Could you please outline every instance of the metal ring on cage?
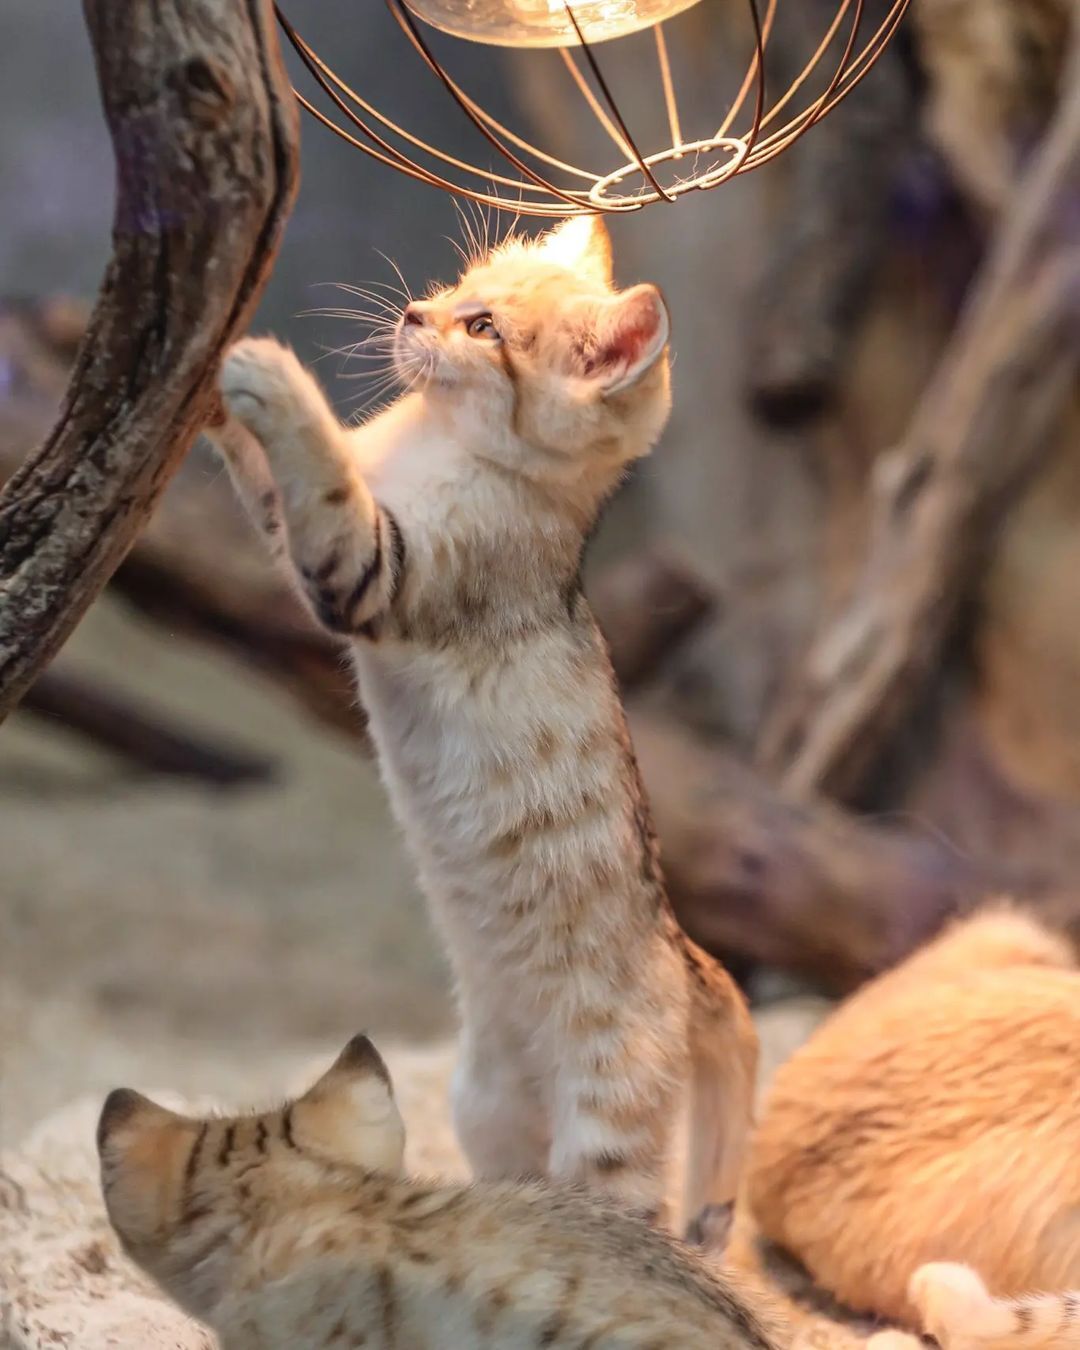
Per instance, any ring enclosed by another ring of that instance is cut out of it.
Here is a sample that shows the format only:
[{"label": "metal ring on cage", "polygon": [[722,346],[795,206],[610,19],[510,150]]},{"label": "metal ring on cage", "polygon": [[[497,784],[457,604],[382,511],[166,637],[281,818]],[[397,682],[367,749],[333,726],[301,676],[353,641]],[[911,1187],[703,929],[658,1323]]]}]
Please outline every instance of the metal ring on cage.
[{"label": "metal ring on cage", "polygon": [[[739,89],[716,131],[690,139],[684,136],[666,36],[659,21],[652,29],[670,144],[643,152],[616,101],[579,16],[583,0],[565,0],[559,12],[576,37],[575,45],[558,48],[574,90],[619,153],[616,166],[598,173],[564,161],[506,127],[457,84],[433,50],[411,8],[423,11],[421,0],[385,0],[412,51],[443,86],[466,120],[517,174],[493,172],[443,150],[407,130],[364,99],[320,58],[277,7],[277,16],[285,35],[345,126],[297,91],[300,105],[335,134],[383,164],[450,193],[524,216],[557,217],[592,212],[629,213],[661,200],[670,204],[693,191],[711,189],[780,155],[825,116],[865,78],[895,33],[911,0],[885,0],[885,16],[861,44],[867,0],[837,0],[837,12],[804,67],[768,108],[766,104],[766,58],[780,0],[769,0],[762,17],[756,0],[746,0],[753,33],[753,52]],[[825,88],[795,112],[795,104],[815,75],[825,80]],[[826,56],[837,42],[843,50],[830,73]],[[668,182],[662,182],[656,170],[678,166]],[[636,175],[641,185],[627,192],[619,189]],[[678,172],[689,162],[691,172]]]}]

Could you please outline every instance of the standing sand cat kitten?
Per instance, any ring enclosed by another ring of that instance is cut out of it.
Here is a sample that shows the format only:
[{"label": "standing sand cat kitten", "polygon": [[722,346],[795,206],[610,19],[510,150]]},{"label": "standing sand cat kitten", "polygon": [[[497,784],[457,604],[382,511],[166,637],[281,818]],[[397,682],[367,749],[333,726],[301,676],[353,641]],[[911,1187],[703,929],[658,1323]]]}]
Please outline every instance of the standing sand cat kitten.
[{"label": "standing sand cat kitten", "polygon": [[210,1120],[181,1117],[124,1088],[108,1096],[97,1132],[108,1215],[129,1255],[185,1309],[217,1331],[224,1350],[364,1347],[368,1350],[481,1350],[488,1346],[509,1350],[656,1350],[669,1345],[701,1350],[775,1350],[784,1340],[741,1290],[697,1255],[596,1197],[537,1184],[480,1183],[472,1187],[415,1182],[400,1176],[405,1135],[385,1066],[369,1041],[358,1036],[308,1094],[272,1113]]},{"label": "standing sand cat kitten", "polygon": [[[1020,912],[996,906],[959,923],[893,971],[870,983],[837,1011],[777,1074],[767,1098],[750,1157],[747,1191],[754,1218],[765,1235],[798,1258],[818,1285],[850,1308],[914,1326],[929,1316],[935,1336],[944,1316],[954,1346],[967,1335],[989,1342],[961,1312],[972,1280],[948,1266],[917,1273],[926,1262],[965,1262],[975,1269],[995,1294],[1006,1297],[1080,1288],[1080,969],[1071,944]],[[1080,1346],[1080,1301],[1048,1311]],[[1015,1346],[1035,1346],[1047,1327],[1022,1311]],[[1006,1328],[1001,1344],[1012,1345],[1003,1305],[996,1304],[985,1324]],[[737,1240],[736,1261],[753,1267]]]},{"label": "standing sand cat kitten", "polygon": [[607,1192],[643,1213],[660,1214],[679,1095],[690,1082],[691,1136],[687,1194],[695,1237],[712,1242],[725,1229],[750,1119],[757,1041],[741,996],[724,970],[680,932],[667,900],[647,807],[606,649],[580,589],[581,556],[600,511],[630,463],[650,450],[669,415],[668,315],[656,288],[613,291],[608,233],[599,218],[575,218],[533,244],[513,240],[467,271],[454,288],[406,307],[396,334],[395,362],[415,389],[358,430],[342,428],[317,385],[290,351],[269,340],[241,341],[225,358],[220,385],[232,423],[218,433],[238,491],[269,538],[289,558],[312,609],[325,625],[349,639],[385,782],[450,950],[463,1018],[463,1054],[454,1088],[455,1126],[475,1173],[487,1179],[547,1175]]}]

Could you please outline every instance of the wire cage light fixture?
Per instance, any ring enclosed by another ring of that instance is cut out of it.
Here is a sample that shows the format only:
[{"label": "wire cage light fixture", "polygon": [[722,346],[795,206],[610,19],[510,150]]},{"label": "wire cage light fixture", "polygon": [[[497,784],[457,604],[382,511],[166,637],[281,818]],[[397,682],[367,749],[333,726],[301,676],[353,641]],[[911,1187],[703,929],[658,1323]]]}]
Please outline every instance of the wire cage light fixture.
[{"label": "wire cage light fixture", "polygon": [[[441,149],[377,109],[325,63],[277,6],[278,22],[325,100],[327,111],[297,90],[300,106],[336,135],[381,163],[452,194],[519,215],[552,218],[596,212],[627,213],[659,202],[674,203],[691,192],[710,189],[775,159],[831,111],[868,74],[895,33],[911,0],[877,0],[873,22],[867,17],[868,0],[836,0],[836,9],[801,69],[781,90],[769,90],[767,54],[776,25],[779,0],[746,0],[752,35],[747,67],[719,121],[685,134],[664,23],[703,0],[384,0],[413,55],[442,86],[460,112],[504,162],[506,172],[497,172]],[[500,46],[557,49],[569,81],[566,87],[614,146],[613,163],[599,171],[575,165],[541,148],[499,121],[459,85],[433,48],[431,28],[471,41]],[[657,93],[663,107],[666,144],[644,148],[616,100],[595,48],[605,42],[645,30],[651,31],[657,67]]]}]

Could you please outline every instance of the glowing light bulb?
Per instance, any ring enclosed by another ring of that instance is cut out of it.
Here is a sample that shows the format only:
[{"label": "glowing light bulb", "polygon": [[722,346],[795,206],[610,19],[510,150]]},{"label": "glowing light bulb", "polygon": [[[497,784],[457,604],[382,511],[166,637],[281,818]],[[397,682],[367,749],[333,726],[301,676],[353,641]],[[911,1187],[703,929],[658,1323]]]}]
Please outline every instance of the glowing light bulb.
[{"label": "glowing light bulb", "polygon": [[447,33],[481,43],[517,47],[567,47],[577,45],[578,38],[569,13],[571,8],[586,41],[596,43],[651,27],[691,7],[698,0],[404,0],[417,16]]}]

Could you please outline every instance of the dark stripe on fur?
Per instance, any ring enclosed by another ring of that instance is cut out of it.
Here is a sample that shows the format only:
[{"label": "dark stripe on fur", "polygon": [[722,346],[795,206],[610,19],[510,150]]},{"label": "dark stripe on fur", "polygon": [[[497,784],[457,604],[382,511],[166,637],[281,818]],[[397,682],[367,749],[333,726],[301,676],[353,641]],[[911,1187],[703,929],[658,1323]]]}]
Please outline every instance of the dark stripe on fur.
[{"label": "dark stripe on fur", "polygon": [[311,574],[310,578],[313,582],[321,584],[330,578],[341,562],[339,549],[334,548],[319,567]]},{"label": "dark stripe on fur", "polygon": [[406,544],[396,517],[390,510],[384,507],[382,510],[386,520],[390,535],[390,544],[393,574],[388,604],[393,604],[397,597],[402,583],[407,556]]},{"label": "dark stripe on fur", "polygon": [[191,1192],[201,1153],[205,1143],[209,1128],[208,1123],[204,1122],[200,1126],[185,1164],[182,1181],[181,1194],[181,1212],[185,1217],[191,1210]]},{"label": "dark stripe on fur", "polygon": [[235,1125],[229,1125],[226,1130],[217,1156],[217,1162],[219,1167],[224,1167],[228,1161],[235,1144]]},{"label": "dark stripe on fur", "polygon": [[376,507],[374,548],[372,558],[364,569],[345,603],[342,618],[348,621],[359,603],[362,601],[371,583],[381,571],[383,558],[381,523],[381,511]]},{"label": "dark stripe on fur", "polygon": [[386,1265],[379,1267],[376,1274],[377,1288],[380,1301],[381,1317],[383,1327],[384,1345],[387,1350],[396,1343],[398,1311],[392,1270]]},{"label": "dark stripe on fur", "polygon": [[513,397],[513,406],[511,420],[511,426],[515,433],[520,435],[519,417],[521,400],[520,395],[520,380],[518,372],[510,356],[508,348],[505,342],[501,342],[498,349],[503,369],[511,386]]}]

